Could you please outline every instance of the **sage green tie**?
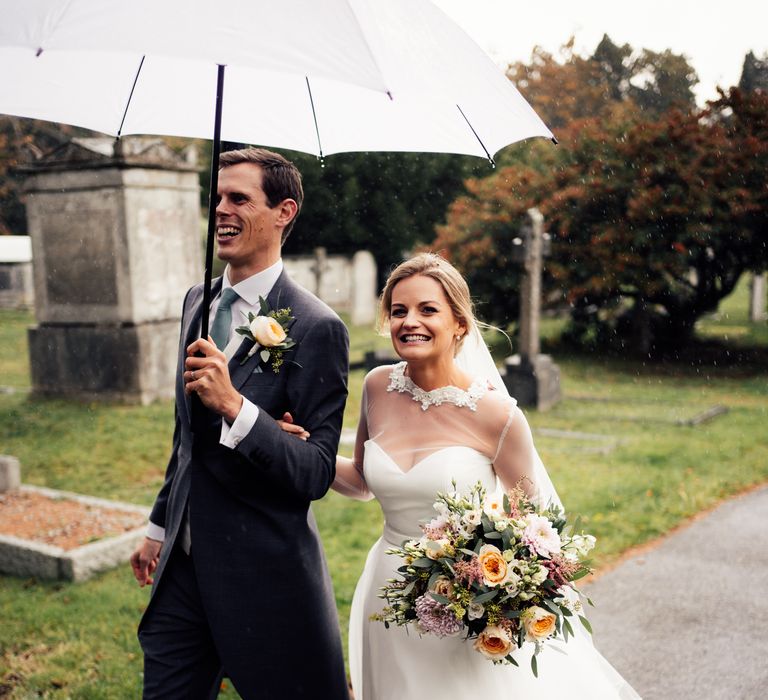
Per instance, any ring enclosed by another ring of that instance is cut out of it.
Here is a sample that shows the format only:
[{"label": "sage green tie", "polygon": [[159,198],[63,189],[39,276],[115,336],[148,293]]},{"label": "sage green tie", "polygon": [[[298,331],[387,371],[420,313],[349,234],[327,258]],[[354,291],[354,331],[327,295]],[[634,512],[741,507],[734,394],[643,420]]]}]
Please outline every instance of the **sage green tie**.
[{"label": "sage green tie", "polygon": [[229,340],[230,330],[232,322],[232,315],[231,306],[236,300],[240,298],[233,288],[229,287],[223,290],[213,324],[211,328],[210,334],[215,344],[220,350],[224,350]]}]

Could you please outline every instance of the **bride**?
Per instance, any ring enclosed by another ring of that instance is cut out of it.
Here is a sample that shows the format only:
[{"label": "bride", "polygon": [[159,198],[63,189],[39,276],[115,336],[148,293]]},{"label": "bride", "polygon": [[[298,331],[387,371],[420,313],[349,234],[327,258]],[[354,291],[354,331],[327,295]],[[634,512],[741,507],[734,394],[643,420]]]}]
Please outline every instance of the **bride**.
[{"label": "bride", "polygon": [[356,700],[408,700],[432,696],[464,699],[474,697],[519,698],[638,698],[637,694],[597,651],[585,631],[566,642],[549,642],[538,656],[538,679],[531,674],[529,662],[534,646],[528,642],[513,654],[521,667],[493,664],[460,637],[439,638],[369,620],[372,614],[381,612],[384,602],[377,596],[387,579],[395,578],[403,560],[385,550],[421,536],[420,523],[433,517],[432,505],[437,491],[450,491],[454,480],[459,491],[466,491],[480,480],[488,492],[494,491],[498,480],[505,489],[527,483],[528,495],[543,504],[560,501],[535,450],[527,420],[507,392],[479,333],[466,282],[450,264],[435,254],[421,254],[401,264],[391,273],[381,297],[382,324],[388,324],[393,346],[402,361],[398,365],[377,367],[365,377],[360,418],[353,460],[338,457],[334,490],[357,499],[378,498],[385,518],[382,536],[371,549],[353,598],[349,635],[351,677]]}]

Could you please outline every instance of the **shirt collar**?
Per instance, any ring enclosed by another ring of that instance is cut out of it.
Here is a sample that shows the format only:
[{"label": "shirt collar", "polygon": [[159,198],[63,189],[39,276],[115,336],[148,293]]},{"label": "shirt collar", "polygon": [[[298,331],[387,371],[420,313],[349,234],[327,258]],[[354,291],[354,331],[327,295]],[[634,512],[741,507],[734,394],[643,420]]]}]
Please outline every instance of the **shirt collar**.
[{"label": "shirt collar", "polygon": [[232,287],[242,299],[252,306],[257,306],[259,297],[266,299],[283,270],[283,261],[280,259],[271,266],[249,277],[232,286],[228,278],[228,266],[225,271],[222,282],[222,291],[227,288]]}]

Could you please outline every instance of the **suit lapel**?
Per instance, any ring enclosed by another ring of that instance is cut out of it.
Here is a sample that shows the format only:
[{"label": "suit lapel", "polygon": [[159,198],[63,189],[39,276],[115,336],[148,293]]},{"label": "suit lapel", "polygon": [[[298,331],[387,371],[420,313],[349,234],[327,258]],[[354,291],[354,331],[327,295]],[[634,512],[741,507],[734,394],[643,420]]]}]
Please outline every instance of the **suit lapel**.
[{"label": "suit lapel", "polygon": [[[245,338],[236,352],[229,362],[228,366],[232,383],[235,388],[239,389],[249,376],[260,367],[267,372],[271,372],[271,368],[261,361],[259,350],[244,362],[242,362],[255,343],[250,339]],[[290,295],[290,281],[284,269],[266,299],[270,309],[274,310],[290,305],[287,300]]]},{"label": "suit lapel", "polygon": [[[181,372],[183,375],[184,367],[184,361],[187,355],[186,348],[195,340],[200,337],[201,331],[202,308],[203,300],[202,288],[200,288],[200,297],[195,301],[193,301],[187,313],[192,314],[186,327],[183,346],[180,350],[181,356]],[[191,420],[191,396],[183,392],[183,379],[180,375],[177,381],[181,382],[187,414],[188,420]],[[222,284],[222,278],[218,277],[212,281],[211,294],[211,299],[213,299],[219,294]]]}]

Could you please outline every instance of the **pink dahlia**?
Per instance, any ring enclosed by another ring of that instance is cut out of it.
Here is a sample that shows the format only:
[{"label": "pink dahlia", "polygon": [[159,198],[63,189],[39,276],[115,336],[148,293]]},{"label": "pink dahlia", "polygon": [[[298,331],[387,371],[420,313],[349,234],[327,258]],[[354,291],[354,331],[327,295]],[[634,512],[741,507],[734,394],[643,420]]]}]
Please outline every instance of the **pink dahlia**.
[{"label": "pink dahlia", "polygon": [[428,595],[423,595],[416,599],[416,611],[419,623],[423,630],[439,637],[454,636],[460,632],[463,626],[462,622],[458,620],[449,607],[440,603],[432,598]]}]

